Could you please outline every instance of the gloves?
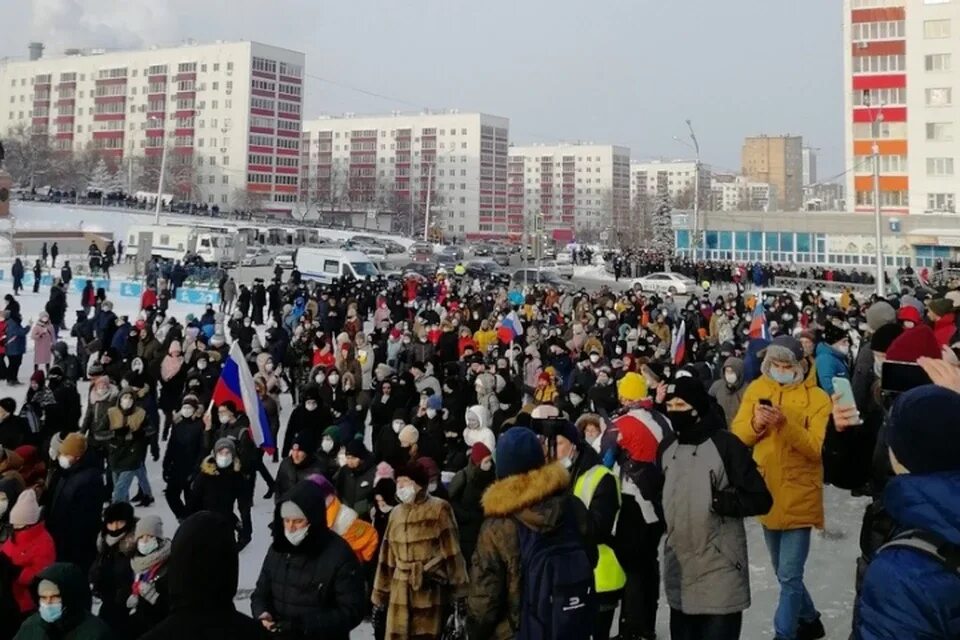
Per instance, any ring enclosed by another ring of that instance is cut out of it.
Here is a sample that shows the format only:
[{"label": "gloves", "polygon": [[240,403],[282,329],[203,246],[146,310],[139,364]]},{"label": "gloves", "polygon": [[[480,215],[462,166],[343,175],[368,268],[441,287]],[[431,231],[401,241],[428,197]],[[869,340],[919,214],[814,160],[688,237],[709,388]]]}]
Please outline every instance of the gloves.
[{"label": "gloves", "polygon": [[371,622],[375,630],[385,628],[387,613],[386,606],[381,605],[379,606],[374,606],[371,613]]},{"label": "gloves", "polygon": [[719,489],[720,482],[712,470],[710,471],[711,491],[711,508],[713,512],[720,516],[733,517],[739,517],[740,510],[740,501],[735,489],[731,488],[727,489]]},{"label": "gloves", "polygon": [[284,620],[275,623],[269,632],[282,636],[286,635],[293,636],[298,635],[299,626],[295,621],[289,620]]},{"label": "gloves", "polygon": [[151,604],[155,604],[159,596],[159,594],[154,584],[149,582],[139,582],[139,596]]}]

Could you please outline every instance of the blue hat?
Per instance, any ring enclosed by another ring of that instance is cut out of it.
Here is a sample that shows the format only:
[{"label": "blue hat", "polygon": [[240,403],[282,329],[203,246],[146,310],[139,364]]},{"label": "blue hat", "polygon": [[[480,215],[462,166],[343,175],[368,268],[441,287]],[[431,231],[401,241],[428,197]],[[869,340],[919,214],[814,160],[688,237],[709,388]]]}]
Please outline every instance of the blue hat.
[{"label": "blue hat", "polygon": [[538,437],[533,431],[526,427],[515,426],[509,429],[502,434],[496,444],[496,472],[499,480],[510,476],[523,474],[534,469],[541,467],[546,463],[542,447]]},{"label": "blue hat", "polygon": [[895,403],[889,416],[889,446],[899,462],[913,474],[925,474],[960,470],[960,423],[956,420],[960,412],[960,395],[943,387],[926,385],[904,392]]},{"label": "blue hat", "polygon": [[429,409],[440,410],[442,407],[442,397],[437,394],[427,397],[426,408]]}]

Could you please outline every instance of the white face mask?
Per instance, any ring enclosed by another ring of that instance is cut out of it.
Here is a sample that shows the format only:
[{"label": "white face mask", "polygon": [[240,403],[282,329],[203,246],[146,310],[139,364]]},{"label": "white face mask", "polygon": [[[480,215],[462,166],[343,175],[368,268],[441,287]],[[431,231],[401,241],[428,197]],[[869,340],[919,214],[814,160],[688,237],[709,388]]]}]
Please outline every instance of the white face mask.
[{"label": "white face mask", "polygon": [[328,379],[331,384],[332,385],[336,385],[339,381],[339,376],[334,374],[331,374]]},{"label": "white face mask", "polygon": [[327,453],[331,452],[334,447],[334,441],[330,438],[323,438],[321,445],[322,450]]},{"label": "white face mask", "polygon": [[289,543],[294,546],[298,546],[306,539],[309,529],[309,525],[292,532],[285,529],[284,534]]},{"label": "white face mask", "polygon": [[875,359],[873,366],[873,370],[876,377],[880,378],[882,374],[883,361]]},{"label": "white face mask", "polygon": [[431,419],[435,418],[437,414],[437,410],[435,409],[428,409],[425,411],[427,418]]},{"label": "white face mask", "polygon": [[405,423],[401,420],[395,420],[392,424],[393,431],[398,434],[402,429]]},{"label": "white face mask", "polygon": [[416,496],[416,489],[411,486],[405,486],[397,489],[396,494],[398,500],[406,504],[412,503]]},{"label": "white face mask", "polygon": [[325,375],[322,373],[318,373],[315,377],[315,381],[318,385],[323,383],[325,379]]},{"label": "white face mask", "polygon": [[207,361],[203,360],[201,360],[197,362],[197,368],[200,370],[204,370],[207,366]]},{"label": "white face mask", "polygon": [[850,347],[849,344],[839,344],[834,346],[834,349],[839,353],[843,355],[848,355],[850,351]]},{"label": "white face mask", "polygon": [[305,402],[305,409],[308,411],[313,411],[317,409],[317,403],[314,401],[307,401],[309,402]]},{"label": "white face mask", "polygon": [[231,416],[231,414],[222,412],[218,413],[219,421],[221,424],[225,424],[229,423]]},{"label": "white face mask", "polygon": [[125,398],[120,401],[120,407],[125,410],[127,410],[133,407],[133,400],[129,398]]},{"label": "white face mask", "polygon": [[0,499],[0,517],[2,517],[6,512],[9,506],[8,500],[5,496]]},{"label": "white face mask", "polygon": [[341,451],[338,455],[337,457],[338,465],[341,467],[345,467],[347,462],[347,457],[345,452]]},{"label": "white face mask", "polygon": [[565,457],[560,461],[563,467],[568,470],[572,467],[573,461],[570,457]]},{"label": "white face mask", "polygon": [[601,357],[597,354],[591,354],[589,357],[590,362],[595,364],[595,363],[599,362],[600,358]]},{"label": "white face mask", "polygon": [[434,482],[430,482],[428,485],[428,492],[432,494],[436,491],[438,487],[438,483]]},{"label": "white face mask", "polygon": [[193,415],[194,409],[191,405],[183,405],[180,410],[180,415],[185,418],[189,418]]},{"label": "white face mask", "polygon": [[725,372],[724,377],[725,381],[730,385],[736,385],[738,377],[736,373],[732,372]]},{"label": "white face mask", "polygon": [[217,455],[215,458],[216,466],[221,469],[225,469],[232,465],[233,461],[233,456],[229,454],[224,455]]},{"label": "white face mask", "polygon": [[61,455],[57,459],[58,463],[61,468],[65,470],[70,468],[73,463],[69,456]]},{"label": "white face mask", "polygon": [[481,470],[485,471],[489,471],[492,467],[492,461],[490,460],[485,460],[481,462],[480,466]]},{"label": "white face mask", "polygon": [[141,538],[137,543],[138,552],[142,555],[148,555],[156,551],[159,546],[159,541],[155,538],[150,537],[146,538]]},{"label": "white face mask", "polygon": [[574,406],[578,406],[583,400],[583,399],[580,395],[573,393],[571,393],[569,397],[570,401]]}]

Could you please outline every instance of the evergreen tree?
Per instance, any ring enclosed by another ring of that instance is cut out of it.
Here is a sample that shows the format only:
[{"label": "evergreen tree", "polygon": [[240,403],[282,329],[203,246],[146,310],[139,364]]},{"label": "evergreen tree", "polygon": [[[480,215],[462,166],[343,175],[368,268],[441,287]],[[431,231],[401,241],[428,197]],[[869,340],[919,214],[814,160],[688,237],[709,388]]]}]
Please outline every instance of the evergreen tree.
[{"label": "evergreen tree", "polygon": [[652,239],[651,248],[662,255],[666,258],[673,257],[675,245],[671,214],[672,209],[666,197],[653,212],[652,219]]},{"label": "evergreen tree", "polygon": [[113,176],[110,172],[104,159],[100,158],[90,175],[87,187],[87,191],[100,193],[105,195],[109,190],[113,181]]}]

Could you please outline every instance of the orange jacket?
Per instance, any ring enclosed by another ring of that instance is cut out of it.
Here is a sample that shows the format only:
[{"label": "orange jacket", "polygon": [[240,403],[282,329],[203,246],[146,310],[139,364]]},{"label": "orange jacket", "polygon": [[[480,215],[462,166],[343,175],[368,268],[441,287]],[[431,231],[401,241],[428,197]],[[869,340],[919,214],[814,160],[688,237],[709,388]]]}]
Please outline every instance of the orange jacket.
[{"label": "orange jacket", "polygon": [[342,537],[349,544],[360,562],[368,562],[372,560],[378,550],[378,535],[373,525],[360,519],[354,510],[344,505],[335,496],[327,507],[327,527]]}]

